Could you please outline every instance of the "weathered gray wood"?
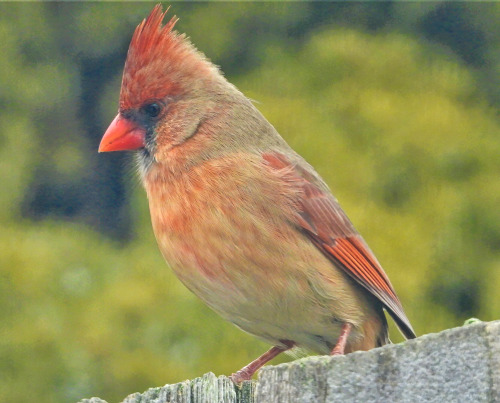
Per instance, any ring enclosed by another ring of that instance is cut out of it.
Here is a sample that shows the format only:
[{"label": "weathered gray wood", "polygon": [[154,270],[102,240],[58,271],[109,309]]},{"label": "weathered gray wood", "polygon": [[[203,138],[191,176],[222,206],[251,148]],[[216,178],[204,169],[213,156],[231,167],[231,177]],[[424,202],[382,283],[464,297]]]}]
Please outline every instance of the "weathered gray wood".
[{"label": "weathered gray wood", "polygon": [[[228,377],[224,376],[217,377],[212,373],[207,373],[201,377],[174,384],[161,387],[152,388],[143,393],[134,393],[125,398],[122,403],[218,403],[254,403],[254,398],[255,382],[246,382],[238,388]],[[105,403],[107,402],[99,398],[93,397],[94,398],[81,400],[80,403]]]},{"label": "weathered gray wood", "polygon": [[256,391],[256,402],[348,402],[500,402],[499,386],[500,382],[500,321],[475,324],[421,337],[398,345],[392,345],[362,353],[355,353],[341,357],[312,357],[285,365],[264,368],[260,375]]},{"label": "weathered gray wood", "polygon": [[[260,372],[258,382],[245,382],[241,388],[237,387],[226,377],[210,373],[193,380],[151,389],[141,394],[137,393],[127,397],[122,403],[212,403],[282,403],[374,402],[500,402],[500,321],[486,323],[477,323],[428,335],[400,344],[338,357],[310,357],[285,364],[266,367]],[[100,398],[81,400],[81,403],[104,403]]]}]

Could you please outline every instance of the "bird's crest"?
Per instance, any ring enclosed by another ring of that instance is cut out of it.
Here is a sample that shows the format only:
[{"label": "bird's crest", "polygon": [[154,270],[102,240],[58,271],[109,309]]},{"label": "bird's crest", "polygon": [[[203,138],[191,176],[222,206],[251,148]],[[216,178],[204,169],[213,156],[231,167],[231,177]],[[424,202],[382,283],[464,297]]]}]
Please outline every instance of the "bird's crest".
[{"label": "bird's crest", "polygon": [[120,98],[120,109],[127,109],[136,107],[148,99],[162,98],[168,95],[174,95],[185,90],[186,79],[203,75],[217,69],[205,57],[202,53],[198,51],[185,36],[173,30],[178,18],[174,15],[164,26],[162,23],[169,9],[163,12],[161,4],[157,4],[148,17],[141,22],[136,28],[130,43],[124,70]]}]

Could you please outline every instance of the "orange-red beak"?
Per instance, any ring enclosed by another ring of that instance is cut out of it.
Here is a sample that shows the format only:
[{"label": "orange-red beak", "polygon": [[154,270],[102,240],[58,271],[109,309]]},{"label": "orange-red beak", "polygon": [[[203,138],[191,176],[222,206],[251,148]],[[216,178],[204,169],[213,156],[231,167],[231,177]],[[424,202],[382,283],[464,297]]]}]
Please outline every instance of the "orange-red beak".
[{"label": "orange-red beak", "polygon": [[103,152],[117,151],[134,150],[145,147],[145,139],[146,131],[135,123],[125,118],[118,114],[111,123],[104,135],[100,143],[98,151]]}]

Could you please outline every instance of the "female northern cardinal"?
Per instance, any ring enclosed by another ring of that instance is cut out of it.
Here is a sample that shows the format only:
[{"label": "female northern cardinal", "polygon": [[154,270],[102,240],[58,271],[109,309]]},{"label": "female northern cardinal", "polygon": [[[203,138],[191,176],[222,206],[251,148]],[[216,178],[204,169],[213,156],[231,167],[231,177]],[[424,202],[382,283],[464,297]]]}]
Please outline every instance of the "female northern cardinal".
[{"label": "female northern cardinal", "polygon": [[388,330],[383,308],[388,311],[406,338],[415,338],[415,333],[389,280],[375,257],[314,169],[293,151],[248,99],[224,78],[220,71],[183,36],[174,31],[175,16],[164,26],[161,6],[157,5],[148,17],[135,29],[125,64],[120,97],[119,112],[102,138],[98,151],[136,150],[142,179],[148,196],[153,227],[161,252],[181,281],[216,312],[242,329],[272,344],[269,351],[233,375],[235,383],[249,379],[263,365],[278,354],[295,346],[321,353],[342,354],[388,344]]}]

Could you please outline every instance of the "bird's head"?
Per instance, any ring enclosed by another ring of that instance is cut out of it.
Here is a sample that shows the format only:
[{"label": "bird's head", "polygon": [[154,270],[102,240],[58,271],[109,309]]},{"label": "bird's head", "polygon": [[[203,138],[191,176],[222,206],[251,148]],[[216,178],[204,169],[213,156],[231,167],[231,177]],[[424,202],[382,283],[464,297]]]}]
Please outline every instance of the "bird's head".
[{"label": "bird's head", "polygon": [[[217,111],[217,89],[226,82],[219,70],[196,49],[186,37],[173,30],[177,20],[175,16],[164,25],[161,24],[167,12],[162,12],[161,5],[157,5],[146,19],[138,25],[133,35],[127,55],[122,81],[118,114],[112,122],[102,138],[98,152],[140,150],[139,159],[143,169],[147,169],[152,163],[170,158],[176,154],[176,148],[180,148],[198,132],[206,120]],[[190,148],[201,149],[203,145],[189,144]]]}]

